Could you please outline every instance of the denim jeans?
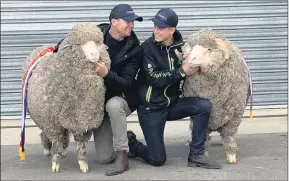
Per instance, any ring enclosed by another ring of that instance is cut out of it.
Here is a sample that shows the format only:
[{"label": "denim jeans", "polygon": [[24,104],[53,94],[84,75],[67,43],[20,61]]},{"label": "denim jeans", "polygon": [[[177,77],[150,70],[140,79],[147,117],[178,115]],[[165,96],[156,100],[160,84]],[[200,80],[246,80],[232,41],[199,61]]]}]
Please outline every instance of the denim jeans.
[{"label": "denim jeans", "polygon": [[166,121],[171,120],[176,120],[191,116],[193,116],[194,120],[192,134],[192,140],[190,144],[190,152],[196,155],[200,155],[204,154],[204,144],[206,137],[206,133],[208,126],[209,119],[211,110],[211,104],[209,100],[204,99],[196,97],[182,97],[168,107],[164,109],[155,111],[141,105],[138,108],[138,114],[139,122],[145,138],[146,142],[146,146],[140,142],[138,142],[130,146],[131,151],[136,154],[136,156],[140,157],[150,165],[159,166],[163,165],[166,161],[166,152],[164,142],[164,130]]}]

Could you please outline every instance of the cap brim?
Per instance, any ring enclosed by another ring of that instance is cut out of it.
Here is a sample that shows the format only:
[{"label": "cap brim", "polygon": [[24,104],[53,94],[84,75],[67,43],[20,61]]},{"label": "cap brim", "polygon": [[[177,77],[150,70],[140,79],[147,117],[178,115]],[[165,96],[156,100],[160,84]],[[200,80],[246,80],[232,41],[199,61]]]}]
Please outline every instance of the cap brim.
[{"label": "cap brim", "polygon": [[157,18],[153,18],[151,19],[157,27],[162,28],[170,27],[170,26],[166,24]]},{"label": "cap brim", "polygon": [[144,21],[143,20],[143,18],[136,15],[132,15],[130,16],[122,17],[122,19],[127,20],[125,21],[131,22],[136,20],[140,22]]}]

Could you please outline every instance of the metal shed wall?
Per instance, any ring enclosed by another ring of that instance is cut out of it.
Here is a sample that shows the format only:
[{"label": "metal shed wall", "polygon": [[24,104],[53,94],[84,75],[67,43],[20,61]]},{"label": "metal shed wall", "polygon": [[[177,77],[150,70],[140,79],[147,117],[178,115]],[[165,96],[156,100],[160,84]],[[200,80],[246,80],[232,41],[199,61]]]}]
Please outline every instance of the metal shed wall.
[{"label": "metal shed wall", "polygon": [[247,61],[252,73],[254,86],[254,105],[262,106],[287,105],[288,77],[288,71],[287,67],[288,63],[288,0],[240,1],[191,1],[1,1],[1,116],[17,116],[21,115],[21,83],[22,65],[25,58],[30,54],[32,50],[46,43],[56,43],[65,36],[68,30],[76,23],[92,23],[96,24],[108,22],[109,13],[113,6],[119,3],[129,3],[133,8],[136,14],[143,16],[145,20],[142,22],[135,22],[135,31],[141,42],[142,42],[151,35],[153,28],[153,23],[147,19],[153,17],[160,8],[167,7],[173,8],[179,16],[179,23],[178,28],[182,34],[185,41],[189,34],[203,28],[211,28],[223,34],[240,47]]}]

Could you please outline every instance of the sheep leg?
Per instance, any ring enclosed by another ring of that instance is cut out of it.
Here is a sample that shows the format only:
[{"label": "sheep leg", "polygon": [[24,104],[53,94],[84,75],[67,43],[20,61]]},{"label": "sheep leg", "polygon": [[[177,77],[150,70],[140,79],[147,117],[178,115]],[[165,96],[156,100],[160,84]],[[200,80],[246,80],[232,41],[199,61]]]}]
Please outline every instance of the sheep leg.
[{"label": "sheep leg", "polygon": [[205,149],[205,155],[208,156],[209,156],[209,151],[208,151],[211,144],[211,138],[210,133],[213,131],[209,129],[208,130],[206,134]]},{"label": "sheep leg", "polygon": [[61,155],[63,152],[63,140],[60,138],[62,138],[61,133],[58,138],[54,141],[52,141],[52,146],[51,150],[52,154],[52,172],[59,172],[60,170],[60,163]]},{"label": "sheep leg", "polygon": [[61,155],[64,159],[65,158],[67,157],[67,149],[69,145],[69,140],[70,142],[69,137],[70,139],[69,131],[66,129],[64,129],[63,134],[63,151]]},{"label": "sheep leg", "polygon": [[227,123],[222,127],[219,130],[222,139],[222,143],[226,151],[227,159],[228,163],[236,163],[236,159],[237,145],[235,137],[237,133],[238,128],[241,122],[241,118],[235,118],[237,117],[233,118]]},{"label": "sheep leg", "polygon": [[51,151],[52,143],[44,132],[42,130],[41,134],[40,132],[41,142],[44,148],[44,155],[47,157],[51,155]]},{"label": "sheep leg", "polygon": [[81,135],[76,134],[75,133],[74,138],[77,144],[77,155],[78,161],[80,168],[80,170],[84,173],[88,172],[89,171],[88,166],[86,152],[86,146],[88,142],[91,137],[92,133],[92,131],[89,131]]}]

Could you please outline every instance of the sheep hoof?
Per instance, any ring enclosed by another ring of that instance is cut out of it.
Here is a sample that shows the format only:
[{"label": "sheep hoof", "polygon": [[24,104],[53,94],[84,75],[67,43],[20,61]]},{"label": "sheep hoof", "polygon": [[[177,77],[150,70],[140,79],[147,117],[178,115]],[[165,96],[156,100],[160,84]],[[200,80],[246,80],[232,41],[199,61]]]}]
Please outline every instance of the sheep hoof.
[{"label": "sheep hoof", "polygon": [[206,152],[204,153],[208,158],[210,156],[208,151],[204,151]]},{"label": "sheep hoof", "polygon": [[89,171],[88,166],[88,165],[85,161],[81,160],[77,161],[79,162],[79,164],[81,172],[86,173]]},{"label": "sheep hoof", "polygon": [[236,164],[236,154],[227,154],[227,159],[228,163],[232,164]]},{"label": "sheep hoof", "polygon": [[52,172],[59,172],[60,170],[60,165],[59,161],[58,163],[53,161],[52,164]]},{"label": "sheep hoof", "polygon": [[46,149],[44,149],[44,155],[47,157],[51,156],[51,154],[50,150]]},{"label": "sheep hoof", "polygon": [[65,158],[67,157],[67,150],[65,148],[61,154],[62,157]]}]

